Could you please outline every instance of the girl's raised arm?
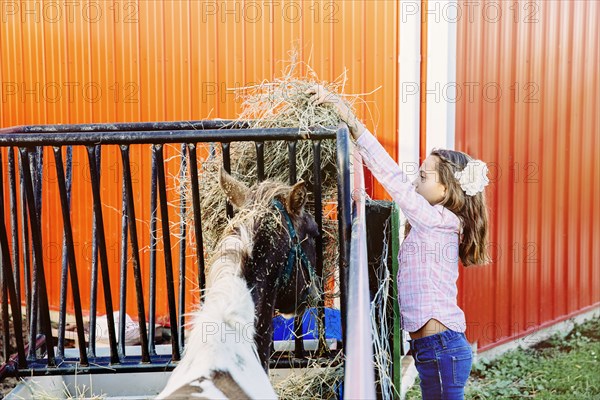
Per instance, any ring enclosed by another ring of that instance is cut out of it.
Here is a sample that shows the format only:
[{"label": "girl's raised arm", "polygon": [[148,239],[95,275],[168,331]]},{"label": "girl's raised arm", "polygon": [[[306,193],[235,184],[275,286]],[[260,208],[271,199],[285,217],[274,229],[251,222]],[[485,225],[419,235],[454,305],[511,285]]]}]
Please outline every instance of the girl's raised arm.
[{"label": "girl's raised arm", "polygon": [[336,94],[329,91],[321,85],[315,85],[306,92],[312,95],[311,100],[315,105],[324,104],[331,104],[341,119],[348,125],[351,135],[355,139],[365,163],[369,169],[388,192],[403,211],[412,226],[416,228],[436,226],[442,222],[442,217],[439,211],[429,204],[427,200],[416,192],[409,179],[376,139],[366,128],[355,115],[348,104]]},{"label": "girl's raised arm", "polygon": [[402,210],[412,226],[416,229],[423,227],[431,227],[439,225],[442,221],[442,216],[439,211],[427,201],[424,197],[417,193],[408,176],[402,171],[400,167],[390,156],[383,147],[369,131],[365,130],[356,141],[359,150],[365,164]]}]

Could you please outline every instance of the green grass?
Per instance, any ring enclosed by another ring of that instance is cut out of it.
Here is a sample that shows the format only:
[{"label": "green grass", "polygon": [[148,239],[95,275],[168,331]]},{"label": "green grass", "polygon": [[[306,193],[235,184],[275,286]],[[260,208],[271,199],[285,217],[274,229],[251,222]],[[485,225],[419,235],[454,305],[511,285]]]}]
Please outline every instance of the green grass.
[{"label": "green grass", "polygon": [[[527,398],[544,399],[585,400],[600,399],[600,319],[594,319],[577,326],[567,335],[556,335],[528,349],[519,349],[508,352],[491,362],[482,361],[474,365],[466,390],[466,399],[520,399]],[[420,399],[419,378],[405,399]]]}]

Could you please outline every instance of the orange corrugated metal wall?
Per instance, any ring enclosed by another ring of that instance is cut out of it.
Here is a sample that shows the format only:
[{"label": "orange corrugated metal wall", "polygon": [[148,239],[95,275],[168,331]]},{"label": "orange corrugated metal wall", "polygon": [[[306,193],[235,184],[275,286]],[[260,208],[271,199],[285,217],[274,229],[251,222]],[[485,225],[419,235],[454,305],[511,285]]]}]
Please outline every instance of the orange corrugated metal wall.
[{"label": "orange corrugated metal wall", "polygon": [[[298,1],[203,1],[189,0],[149,1],[0,1],[0,89],[1,93],[0,126],[135,121],[190,120],[212,118],[235,118],[241,106],[229,89],[279,77],[292,48],[298,50],[300,59],[312,66],[322,80],[332,81],[348,69],[347,93],[366,93],[381,87],[360,110],[372,129],[376,128],[389,151],[394,154],[397,147],[397,49],[398,9],[396,2],[367,0],[349,2],[324,0]],[[62,232],[62,225],[54,211],[59,207],[52,157],[47,153],[45,165],[43,220],[44,259],[52,305],[58,305]],[[89,304],[91,244],[91,195],[85,153],[74,152],[74,188],[81,182],[88,186],[72,204],[77,256],[84,307]],[[120,251],[120,158],[116,147],[103,152],[103,198],[112,286],[117,294]],[[139,147],[131,149],[138,219],[149,221],[150,164]],[[148,223],[137,222],[140,238],[148,238]],[[135,310],[134,289],[129,285],[128,310]],[[144,277],[148,270],[148,254],[144,253],[142,260]],[[165,302],[158,302],[158,313],[166,313]],[[159,252],[159,279],[164,276]],[[375,186],[375,196],[383,196],[382,188]],[[177,174],[177,165],[169,165],[170,173]],[[166,158],[176,155],[176,149],[169,149]],[[171,188],[177,181],[173,178],[168,181]],[[178,251],[174,249],[173,259],[177,260]],[[159,291],[159,299],[166,295]]]},{"label": "orange corrugated metal wall", "polygon": [[598,78],[600,25],[598,1],[549,1],[505,2],[471,2],[469,11],[463,2],[463,14],[458,26],[457,84],[463,90],[456,109],[456,147],[489,162],[492,181],[487,192],[490,211],[491,237],[494,261],[491,266],[463,269],[460,284],[460,301],[467,314],[469,340],[477,340],[481,350],[508,340],[533,333],[541,327],[567,318],[600,302],[599,191],[599,111],[600,83]]}]

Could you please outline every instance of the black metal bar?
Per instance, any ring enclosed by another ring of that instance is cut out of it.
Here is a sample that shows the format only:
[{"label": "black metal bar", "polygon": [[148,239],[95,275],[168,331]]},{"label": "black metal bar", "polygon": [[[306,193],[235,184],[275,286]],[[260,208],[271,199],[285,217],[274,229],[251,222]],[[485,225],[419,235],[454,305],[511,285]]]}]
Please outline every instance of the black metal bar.
[{"label": "black metal bar", "polygon": [[18,126],[0,129],[0,134],[17,133],[25,133],[29,134],[44,133],[59,133],[116,131],[120,132],[127,131],[149,131],[172,130],[186,130],[227,129],[236,128],[240,129],[248,126],[248,122],[241,122],[230,120],[200,120],[196,121],[171,121],[163,122],[121,123],[99,124],[71,124],[49,125]]},{"label": "black metal bar", "polygon": [[5,272],[4,264],[1,265],[0,272],[0,278],[1,300],[0,306],[1,306],[2,335],[3,345],[1,350],[3,359],[7,360],[10,356],[9,344],[11,339],[9,322],[8,303],[8,284],[4,276]]},{"label": "black metal bar", "polygon": [[[20,256],[19,252],[18,229],[17,199],[16,190],[15,160],[14,155],[14,148],[7,148],[8,164],[9,194],[9,205],[11,226],[12,266],[12,274],[11,279],[13,279],[16,293],[17,304],[21,305],[20,274],[20,267],[19,262]],[[0,278],[2,293],[2,319],[4,327],[4,358],[8,359],[10,355],[9,350],[10,339],[8,313],[8,285],[5,281],[3,276],[3,268],[0,268]],[[2,201],[4,204],[4,199],[2,194]],[[0,153],[0,163],[1,161],[1,151]]]},{"label": "black metal bar", "polygon": [[[32,244],[30,257],[31,263],[31,297],[29,327],[29,343],[35,343],[37,339],[37,335],[39,322],[39,308],[38,304],[39,294],[39,279],[37,275],[37,271],[35,253],[33,243]],[[31,175],[32,171],[35,171],[35,164],[33,159],[33,155],[31,152],[27,152],[26,157],[21,157],[22,164],[24,165],[23,172],[24,179],[23,184],[25,195],[25,201],[27,205],[27,212],[31,215],[30,207],[34,213],[37,213],[37,208],[34,201],[29,201],[27,194],[27,188],[26,184],[25,171],[29,171],[29,178],[33,185],[33,179]],[[36,348],[33,346],[29,346],[28,355],[28,360],[35,360],[36,356]],[[31,240],[33,240],[33,225],[31,225]],[[32,224],[31,218],[26,215],[27,220]],[[19,149],[20,153],[23,149]]]},{"label": "black metal bar", "polygon": [[[128,208],[126,175],[123,171],[122,178],[122,207],[121,230],[121,248],[120,271],[119,294],[119,319],[118,346],[121,356],[125,355],[125,338],[126,326],[127,304],[127,275],[128,253]],[[124,153],[122,149],[120,153]]]},{"label": "black metal bar", "polygon": [[205,288],[205,266],[204,262],[202,226],[199,189],[196,144],[190,144],[188,145],[190,164],[190,179],[192,190],[193,218],[194,218],[194,229],[196,245],[196,254],[198,269],[198,284],[201,291]]},{"label": "black metal bar", "polygon": [[108,357],[99,357],[95,359],[93,363],[88,366],[80,366],[77,359],[65,359],[63,363],[57,368],[47,369],[47,365],[43,359],[31,364],[18,372],[20,376],[49,376],[70,375],[74,376],[78,375],[91,374],[95,375],[149,372],[160,372],[171,371],[178,365],[171,362],[171,356],[165,355],[159,356],[154,356],[151,363],[143,363],[140,356],[127,356],[123,363],[111,365]]},{"label": "black metal bar", "polygon": [[94,216],[96,215],[98,247],[104,294],[106,315],[107,319],[109,342],[111,358],[111,363],[116,364],[120,362],[118,354],[115,331],[114,320],[112,296],[111,292],[108,259],[106,245],[104,226],[102,211],[102,205],[100,193],[100,174],[97,165],[95,146],[87,146],[92,188]]},{"label": "black metal bar", "polygon": [[20,305],[22,300],[21,294],[20,269],[19,258],[20,260],[18,233],[18,224],[17,201],[16,178],[14,149],[11,147],[7,149],[8,155],[9,194],[10,200],[11,233],[12,249],[12,263],[17,300]]},{"label": "black metal bar", "polygon": [[60,281],[59,305],[58,326],[58,332],[57,357],[60,358],[64,357],[65,341],[66,319],[67,294],[68,276],[68,263],[65,248],[66,244],[63,233],[62,259]]},{"label": "black metal bar", "polygon": [[[61,208],[63,220],[64,234],[64,247],[71,277],[71,287],[73,296],[80,358],[80,363],[85,366],[89,364],[86,352],[85,343],[85,335],[78,275],[75,254],[70,212],[70,182],[71,177],[69,171],[71,165],[70,160],[71,152],[67,148],[67,177],[66,182],[63,168],[62,151],[60,147],[54,147],[54,153],[59,190],[61,201]],[[61,303],[61,315],[66,312]],[[63,324],[62,333],[64,342],[64,318],[62,324]],[[64,357],[64,346],[60,356]]]},{"label": "black metal bar", "polygon": [[[32,174],[35,205],[38,220],[41,224],[42,218],[42,213],[43,165],[44,148],[41,146],[37,146],[34,152],[30,153],[30,165]],[[39,297],[34,297],[34,304],[38,309],[38,313],[41,313],[39,301]],[[38,324],[37,328],[39,332],[43,331],[42,324],[43,317],[38,319]],[[35,264],[35,252],[33,252],[34,266]],[[36,269],[34,269],[34,282],[35,278]],[[41,352],[37,354],[41,357]]]},{"label": "black metal bar", "polygon": [[150,205],[151,214],[150,221],[150,247],[149,290],[149,325],[150,329],[149,336],[149,353],[153,355],[156,354],[155,347],[155,335],[156,313],[156,266],[157,222],[157,167],[156,152],[152,150],[151,161],[151,182]]},{"label": "black metal bar", "polygon": [[[2,323],[2,347],[1,352],[2,356],[6,361],[10,356],[10,347],[9,347],[11,339],[9,322],[8,301],[8,284],[5,277],[5,272],[7,269],[5,266],[4,256],[0,263],[0,310],[1,308],[0,320]],[[2,154],[2,150],[0,150],[0,201],[2,202],[0,210],[2,218],[1,222],[3,223],[0,229],[5,230],[4,219],[4,201],[3,188]],[[11,171],[10,160],[10,153],[13,149],[8,147],[9,157],[9,176]],[[6,251],[2,246],[0,249],[0,254]],[[11,210],[15,210],[14,209],[11,204]],[[13,249],[14,247],[14,240],[13,242]]]},{"label": "black metal bar", "polygon": [[288,141],[288,152],[289,174],[289,184],[294,185],[297,181],[297,164],[296,159],[297,141]]},{"label": "black metal bar", "polygon": [[166,190],[166,184],[164,166],[163,145],[159,144],[153,146],[153,150],[156,154],[157,165],[158,189],[160,201],[161,219],[164,253],[169,313],[171,328],[171,339],[173,360],[178,361],[180,357],[177,329],[177,314],[174,291],[174,283],[172,259],[169,223],[168,210],[168,202]]},{"label": "black metal bar", "polygon": [[44,147],[38,146],[34,154],[33,160],[35,164],[35,168],[33,171],[32,169],[34,181],[33,182],[34,186],[35,200],[35,205],[38,216],[38,220],[41,221],[42,202],[43,184],[43,169]]},{"label": "black metal bar", "polygon": [[265,161],[264,152],[264,142],[255,142],[255,145],[257,157],[257,178],[259,182],[261,182],[266,179],[265,178],[264,165]]},{"label": "black metal bar", "polygon": [[[0,315],[2,323],[2,356],[5,360],[9,359],[10,355],[9,345],[11,339],[9,322],[8,301],[8,283],[6,282],[4,260],[0,264],[0,282],[1,298],[0,297],[1,314]],[[0,229],[4,229],[4,226],[0,226]]]},{"label": "black metal bar", "polygon": [[[41,329],[46,338],[46,348],[48,361],[48,365],[55,366],[55,358],[54,349],[48,304],[48,300],[43,262],[42,244],[40,226],[38,218],[38,214],[35,209],[35,198],[31,172],[28,160],[30,151],[24,147],[19,149],[24,171],[24,181],[28,206],[33,248],[34,272],[35,270],[34,283],[38,288],[37,295],[33,295],[38,298],[37,303],[40,309],[40,315]],[[33,309],[38,308],[34,305]],[[34,341],[29,343],[36,343]]]},{"label": "black metal bar", "polygon": [[27,216],[27,204],[24,185],[24,180],[23,165],[20,158],[18,159],[19,165],[19,188],[20,194],[19,198],[20,204],[21,232],[21,240],[23,244],[23,267],[24,283],[26,303],[26,321],[30,321],[32,316],[32,282],[30,261],[29,232],[29,228]]},{"label": "black metal bar", "polygon": [[[89,146],[97,144],[105,145],[110,144],[156,144],[179,143],[214,142],[259,141],[288,140],[303,140],[303,134],[299,133],[297,128],[266,128],[264,129],[214,129],[201,131],[197,130],[142,131],[117,132],[111,131],[89,132],[72,132],[68,135],[61,133],[43,133],[28,135],[17,133],[8,133],[0,136],[0,147],[16,145],[25,146],[35,146],[42,145],[46,146],[63,145],[84,145]],[[314,139],[326,139],[335,137],[335,130],[324,128],[315,128],[310,130],[310,136]]]},{"label": "black metal bar", "polygon": [[6,361],[9,357],[8,350],[8,343],[10,343],[10,337],[8,321],[8,303],[7,298],[10,298],[12,316],[15,339],[17,344],[18,363],[21,368],[26,366],[26,358],[23,338],[21,312],[21,303],[18,301],[16,289],[11,268],[10,252],[9,248],[4,215],[4,193],[2,152],[0,150],[0,199],[3,199],[0,203],[0,246],[2,275],[1,279],[2,303],[2,311],[4,338],[4,353]]},{"label": "black metal bar", "polygon": [[[39,280],[37,276],[38,270],[36,266],[36,256],[32,242],[31,263],[32,264],[31,273],[32,282],[31,289],[31,314],[29,322],[29,331],[30,343],[37,341],[37,334],[40,329],[39,306]],[[35,185],[36,183],[35,174],[37,169],[36,166],[35,153],[28,151],[26,162],[28,166],[34,193],[34,200],[36,197]],[[31,207],[37,215],[39,210],[37,206],[37,201],[30,202],[27,196],[27,191],[25,191],[28,210],[29,214],[31,215],[29,208]],[[36,358],[36,349],[30,345],[28,357],[31,361]],[[32,231],[31,239],[33,242],[33,233]],[[29,219],[29,223],[31,224],[31,219]],[[33,232],[33,226],[30,227]]]},{"label": "black metal bar", "polygon": [[[67,251],[68,253],[66,233],[64,230],[63,235],[61,273],[60,290],[59,311],[57,356],[61,359],[64,355],[65,336],[66,322],[66,313],[68,274],[68,260]],[[68,145],[66,154],[67,166],[65,187],[66,193],[68,211],[70,212],[71,202],[71,186],[72,164],[72,147]],[[54,155],[56,163],[56,151],[61,147],[55,147],[54,149],[55,155]],[[61,162],[62,164],[62,153],[60,153]]]},{"label": "black metal bar", "polygon": [[[185,179],[187,175],[187,146],[183,143],[181,146],[180,177],[181,186],[180,191],[180,221],[179,254],[179,317],[178,321],[179,331],[179,343],[181,347],[185,341],[185,301],[186,279],[186,244],[187,224],[186,220],[187,216],[187,212],[185,183]],[[180,351],[184,350],[180,347]]]},{"label": "black metal bar", "polygon": [[[99,241],[97,233],[98,229],[98,223],[95,212],[93,212],[92,227],[91,273],[90,294],[89,334],[89,338],[88,353],[90,357],[95,357],[96,332],[97,306],[98,278],[98,268],[99,262],[98,258],[99,254],[98,249],[99,245]],[[101,153],[101,145],[96,145],[94,151],[96,162],[96,169],[98,172],[98,179],[100,179]]]},{"label": "black metal bar", "polygon": [[338,221],[340,254],[339,261],[340,291],[341,314],[342,320],[342,336],[345,341],[346,335],[346,329],[348,316],[346,315],[347,309],[347,291],[348,269],[350,257],[351,217],[351,197],[350,166],[350,144],[348,127],[344,125],[339,128],[336,135],[337,155],[336,159],[338,171]]},{"label": "black metal bar", "polygon": [[313,175],[314,215],[315,221],[318,227],[319,233],[315,240],[316,260],[316,264],[315,268],[319,286],[319,299],[317,305],[318,330],[319,336],[318,353],[324,355],[329,352],[329,348],[326,342],[325,331],[325,322],[324,297],[325,283],[323,275],[323,266],[324,262],[323,251],[323,220],[322,215],[323,211],[322,207],[321,154],[321,141],[317,140],[312,142],[313,146]]},{"label": "black metal bar", "polygon": [[[302,320],[305,313],[304,312],[300,314],[296,314],[294,319],[295,349],[294,351],[295,357],[300,359],[304,358],[304,342],[302,332]],[[294,185],[297,181],[297,162],[296,158],[297,150],[297,141],[288,141],[288,153],[289,175],[289,184]],[[300,288],[296,288],[298,294]]]},{"label": "black metal bar", "polygon": [[[221,143],[222,147],[223,161],[223,166],[226,172],[231,173],[231,165],[230,148],[230,144],[226,142]],[[226,200],[226,213],[228,218],[232,218],[234,215],[233,208],[229,200]]]},{"label": "black metal bar", "polygon": [[[19,370],[20,376],[49,376],[66,375],[89,374],[99,375],[104,374],[124,373],[147,372],[158,372],[171,371],[178,365],[171,362],[169,357],[163,355],[153,357],[153,362],[148,364],[141,363],[140,356],[128,356],[125,363],[107,366],[108,362],[106,357],[96,359],[94,364],[84,367],[78,365],[77,360],[68,360],[56,368],[47,369],[47,364],[43,363],[44,360],[40,360],[25,367]],[[270,360],[269,365],[270,369],[291,368],[304,368],[316,363],[323,367],[339,365],[342,361],[341,357],[337,363],[332,363],[330,358],[325,358],[315,359],[313,352],[308,352],[309,357],[304,359],[289,358],[289,354],[277,352],[274,357]]]},{"label": "black metal bar", "polygon": [[303,319],[306,314],[306,309],[303,312],[294,316],[294,342],[295,346],[294,353],[295,358],[300,359],[305,358],[304,339],[302,330],[303,326]]},{"label": "black metal bar", "polygon": [[[123,145],[121,148],[121,152],[123,164],[123,170],[124,184],[126,192],[126,206],[131,245],[132,261],[135,287],[136,289],[138,318],[141,342],[142,362],[150,362],[146,324],[145,310],[140,259],[136,220],[130,163],[129,146]],[[120,314],[125,314],[122,308]],[[124,345],[125,339],[123,334],[123,343]]]}]

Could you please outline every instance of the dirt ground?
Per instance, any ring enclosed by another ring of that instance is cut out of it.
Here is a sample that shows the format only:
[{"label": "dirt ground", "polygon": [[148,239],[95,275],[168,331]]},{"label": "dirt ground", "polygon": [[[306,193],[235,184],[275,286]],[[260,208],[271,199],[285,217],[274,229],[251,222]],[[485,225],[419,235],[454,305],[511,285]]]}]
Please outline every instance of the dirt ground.
[{"label": "dirt ground", "polygon": [[[18,379],[12,378],[7,378],[0,382],[0,399],[4,398],[16,385],[18,383]],[[10,339],[11,337],[9,348],[12,355],[16,351],[16,343],[14,339],[14,335],[12,331],[12,327],[11,325]],[[3,349],[4,343],[4,336],[0,331],[0,348]],[[1,350],[0,351],[0,365],[4,364],[5,360],[4,355]],[[1,320],[0,322],[0,328],[2,325]]]},{"label": "dirt ground", "polygon": [[0,385],[0,399],[4,398],[16,385],[19,382],[14,378],[7,378],[1,382]]}]

